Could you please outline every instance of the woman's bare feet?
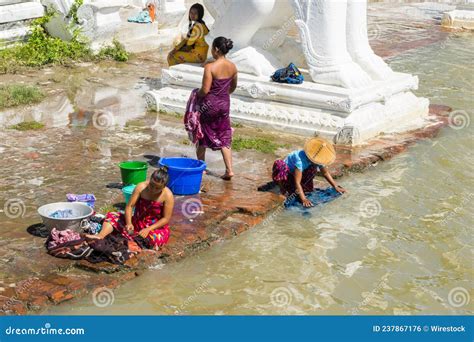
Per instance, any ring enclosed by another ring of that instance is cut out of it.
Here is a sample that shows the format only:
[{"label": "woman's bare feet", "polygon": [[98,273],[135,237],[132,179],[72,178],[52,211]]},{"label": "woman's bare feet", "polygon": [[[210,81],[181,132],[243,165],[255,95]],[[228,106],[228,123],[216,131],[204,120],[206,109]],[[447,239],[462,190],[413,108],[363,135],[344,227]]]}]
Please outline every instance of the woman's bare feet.
[{"label": "woman's bare feet", "polygon": [[234,173],[232,172],[228,173],[230,172],[226,172],[225,174],[220,177],[224,180],[231,180],[234,175]]}]

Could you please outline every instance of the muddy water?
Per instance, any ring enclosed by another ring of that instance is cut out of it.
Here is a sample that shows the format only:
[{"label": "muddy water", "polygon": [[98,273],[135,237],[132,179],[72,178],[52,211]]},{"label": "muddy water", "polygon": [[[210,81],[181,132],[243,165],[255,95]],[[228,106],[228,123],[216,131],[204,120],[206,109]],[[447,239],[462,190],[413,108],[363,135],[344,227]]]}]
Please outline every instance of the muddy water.
[{"label": "muddy water", "polygon": [[115,291],[113,305],[98,309],[89,297],[68,306],[54,308],[51,313],[72,314],[450,314],[473,314],[473,218],[471,204],[474,199],[472,184],[472,138],[473,78],[471,53],[474,49],[474,39],[471,34],[450,33],[447,40],[392,58],[389,62],[393,69],[420,75],[420,88],[416,94],[430,98],[430,102],[451,105],[456,111],[456,125],[443,131],[437,139],[420,142],[405,153],[363,174],[354,174],[340,181],[350,191],[343,198],[312,211],[310,217],[288,211],[281,212],[269,224],[259,226],[230,241],[178,263],[149,271]]}]

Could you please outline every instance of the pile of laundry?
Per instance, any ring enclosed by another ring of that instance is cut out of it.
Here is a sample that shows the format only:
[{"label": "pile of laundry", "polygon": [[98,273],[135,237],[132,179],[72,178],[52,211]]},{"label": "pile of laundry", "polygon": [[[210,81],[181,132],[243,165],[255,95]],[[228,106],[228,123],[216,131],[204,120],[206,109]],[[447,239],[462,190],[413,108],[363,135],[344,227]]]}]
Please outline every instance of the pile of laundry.
[{"label": "pile of laundry", "polygon": [[45,246],[49,254],[56,257],[77,260],[84,259],[92,263],[104,262],[108,262],[116,264],[122,264],[136,254],[146,247],[146,241],[140,238],[130,241],[118,233],[114,233],[110,234],[103,239],[87,238],[85,234],[81,234],[70,229],[60,230],[53,228],[45,243]]},{"label": "pile of laundry", "polygon": [[[100,233],[105,216],[94,212],[92,216],[82,225],[80,233],[71,229],[61,230],[54,228],[50,232],[45,244],[48,254],[56,257],[77,260],[83,259],[93,263],[103,262],[104,261],[116,264],[122,264],[147,246],[147,241],[139,236],[131,241],[126,238],[117,232],[107,235],[104,239],[88,238],[86,234],[95,235]],[[94,209],[95,197],[93,194],[66,194],[68,202],[82,202]],[[48,216],[54,218],[68,218],[73,216],[72,210],[68,209],[57,210]]]}]

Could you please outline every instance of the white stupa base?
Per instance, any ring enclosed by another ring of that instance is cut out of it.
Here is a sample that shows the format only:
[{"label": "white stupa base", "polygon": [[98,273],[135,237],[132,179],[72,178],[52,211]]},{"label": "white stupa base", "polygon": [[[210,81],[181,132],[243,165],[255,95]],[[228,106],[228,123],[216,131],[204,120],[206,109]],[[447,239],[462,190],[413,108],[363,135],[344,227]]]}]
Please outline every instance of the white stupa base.
[{"label": "white stupa base", "polygon": [[[394,73],[388,81],[378,81],[365,88],[351,89],[308,82],[298,85],[281,84],[273,82],[265,77],[259,77],[246,74],[239,74],[239,86],[231,97],[231,118],[235,121],[240,121],[272,129],[308,135],[319,135],[334,139],[335,143],[355,145],[360,144],[382,133],[392,133],[417,128],[423,125],[428,112],[429,101],[424,98],[418,98],[410,91],[418,86],[418,77],[400,73]],[[169,112],[184,113],[186,105],[191,89],[200,87],[202,79],[202,68],[195,65],[181,64],[162,71],[163,88],[147,92],[145,96],[149,108]]]},{"label": "white stupa base", "polygon": [[465,9],[458,9],[444,13],[441,24],[445,27],[461,29],[474,30],[474,6],[470,5],[472,6]]}]

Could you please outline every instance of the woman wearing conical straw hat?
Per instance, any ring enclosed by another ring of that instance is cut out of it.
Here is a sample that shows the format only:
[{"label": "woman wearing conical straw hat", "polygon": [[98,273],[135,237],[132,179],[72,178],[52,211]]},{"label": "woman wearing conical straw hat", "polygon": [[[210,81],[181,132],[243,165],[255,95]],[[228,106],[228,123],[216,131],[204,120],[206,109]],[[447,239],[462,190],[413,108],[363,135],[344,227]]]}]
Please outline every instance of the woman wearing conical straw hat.
[{"label": "woman wearing conical straw hat", "polygon": [[273,166],[272,177],[275,182],[279,184],[281,193],[287,196],[297,195],[304,206],[309,208],[314,204],[307,198],[305,194],[312,192],[314,187],[313,180],[317,173],[320,172],[328,182],[341,194],[345,192],[345,189],[338,185],[336,183],[329,172],[327,166],[333,163],[336,158],[335,148],[331,142],[325,139],[317,137],[307,140],[302,150],[297,150],[292,152],[283,160],[276,160]]}]

